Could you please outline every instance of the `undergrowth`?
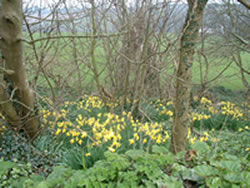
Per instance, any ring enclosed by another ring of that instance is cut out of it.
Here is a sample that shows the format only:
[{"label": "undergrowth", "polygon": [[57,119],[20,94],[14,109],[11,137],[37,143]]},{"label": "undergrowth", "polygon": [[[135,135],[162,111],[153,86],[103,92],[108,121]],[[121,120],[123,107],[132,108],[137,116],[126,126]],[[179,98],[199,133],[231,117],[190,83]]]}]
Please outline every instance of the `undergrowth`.
[{"label": "undergrowth", "polygon": [[[41,107],[41,119],[44,132],[32,143],[28,142],[22,134],[7,130],[2,122],[0,129],[1,136],[0,141],[0,163],[1,167],[0,176],[0,187],[23,187],[27,188],[36,187],[44,188],[51,187],[226,187],[249,187],[250,171],[249,164],[250,144],[249,124],[247,113],[248,106],[244,104],[237,104],[227,101],[213,101],[204,97],[200,99],[194,97],[190,117],[198,134],[189,130],[187,141],[187,152],[176,155],[171,154],[169,150],[171,133],[171,126],[173,122],[173,102],[165,100],[145,100],[140,107],[140,115],[130,112],[128,107],[126,111],[121,111],[120,101],[114,101],[104,104],[101,99],[95,96],[84,96],[78,101],[66,101],[55,110],[52,108],[52,103],[48,98],[44,98],[40,101]],[[128,101],[127,106],[132,105],[135,101]]]}]

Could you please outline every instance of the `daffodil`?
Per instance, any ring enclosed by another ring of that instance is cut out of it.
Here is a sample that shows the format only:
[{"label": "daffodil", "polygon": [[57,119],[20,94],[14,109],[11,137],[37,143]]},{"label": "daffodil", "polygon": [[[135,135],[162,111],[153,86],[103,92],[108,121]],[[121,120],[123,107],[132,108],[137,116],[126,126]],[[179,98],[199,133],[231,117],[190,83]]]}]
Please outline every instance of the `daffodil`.
[{"label": "daffodil", "polygon": [[86,153],[85,156],[87,157],[91,156],[91,153]]},{"label": "daffodil", "polygon": [[196,137],[192,137],[194,138],[190,138],[189,141],[191,144],[194,144],[197,139]]},{"label": "daffodil", "polygon": [[110,147],[108,147],[108,150],[112,152],[115,152],[116,150],[114,148]]},{"label": "daffodil", "polygon": [[81,145],[82,144],[82,140],[81,139],[77,142]]},{"label": "daffodil", "polygon": [[132,144],[134,144],[134,142],[135,144],[134,139],[129,139],[129,143]]},{"label": "daffodil", "polygon": [[61,133],[61,129],[58,128],[55,134],[58,135]]},{"label": "daffodil", "polygon": [[71,144],[74,144],[75,142],[76,141],[72,138],[70,141]]}]

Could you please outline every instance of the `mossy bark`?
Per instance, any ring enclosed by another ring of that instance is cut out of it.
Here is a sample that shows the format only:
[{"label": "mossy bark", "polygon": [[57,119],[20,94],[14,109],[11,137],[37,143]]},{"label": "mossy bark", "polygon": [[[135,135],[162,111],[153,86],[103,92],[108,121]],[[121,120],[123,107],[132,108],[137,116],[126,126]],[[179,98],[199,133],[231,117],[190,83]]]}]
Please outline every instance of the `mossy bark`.
[{"label": "mossy bark", "polygon": [[3,71],[1,72],[0,85],[0,109],[2,114],[4,115],[9,126],[18,130],[22,129],[26,131],[27,135],[32,139],[36,136],[39,130],[40,124],[39,118],[36,114],[36,110],[34,109],[35,101],[35,94],[29,86],[24,64],[23,50],[22,33],[22,0],[1,0],[0,13],[0,48],[2,56],[2,68],[10,71]]},{"label": "mossy bark", "polygon": [[192,86],[192,71],[193,55],[194,57],[196,43],[198,39],[199,30],[202,22],[203,13],[208,0],[188,0],[188,10],[184,26],[182,30],[182,35],[180,40],[180,44],[179,59],[178,66],[176,74],[177,77],[176,82],[176,89],[174,105],[175,109],[174,116],[174,123],[172,129],[171,150],[173,153],[177,153],[186,149],[186,145],[188,128],[190,124],[190,113],[189,115],[190,107],[190,98]]}]

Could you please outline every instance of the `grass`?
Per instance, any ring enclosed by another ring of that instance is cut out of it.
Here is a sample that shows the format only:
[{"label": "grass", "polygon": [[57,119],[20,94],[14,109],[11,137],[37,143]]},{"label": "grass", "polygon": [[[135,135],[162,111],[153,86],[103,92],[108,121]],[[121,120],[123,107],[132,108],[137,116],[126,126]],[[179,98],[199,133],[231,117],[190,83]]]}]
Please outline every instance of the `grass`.
[{"label": "grass", "polygon": [[[215,81],[212,85],[213,86],[222,86],[226,88],[227,89],[236,90],[240,90],[245,89],[241,79],[241,75],[239,67],[234,63],[232,63],[229,68],[225,70],[219,79]],[[218,60],[216,59],[215,58],[214,63],[209,64],[209,69],[208,80],[215,78],[218,74],[224,70],[226,66],[230,63],[229,60],[225,60],[222,58],[218,58]],[[193,82],[196,84],[200,84],[201,81],[200,76],[201,73],[200,68],[200,64],[197,60],[193,65]],[[249,60],[250,62],[250,54],[248,53],[242,53],[242,56],[243,66],[246,70],[250,70]],[[204,76],[205,70],[205,66],[203,61],[202,66],[202,73]],[[250,77],[246,75],[248,82],[250,82]]]}]

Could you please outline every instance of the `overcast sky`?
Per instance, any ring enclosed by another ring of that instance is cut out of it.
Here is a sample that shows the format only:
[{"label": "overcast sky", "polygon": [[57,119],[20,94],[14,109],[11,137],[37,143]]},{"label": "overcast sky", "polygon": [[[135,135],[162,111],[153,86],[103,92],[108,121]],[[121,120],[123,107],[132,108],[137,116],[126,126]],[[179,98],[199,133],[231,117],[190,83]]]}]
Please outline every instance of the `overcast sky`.
[{"label": "overcast sky", "polygon": [[[60,1],[58,0],[23,0],[23,1],[26,6],[28,4],[30,6],[39,6],[46,7],[50,5],[52,5]],[[66,3],[69,5],[77,5],[77,1],[80,1],[78,0],[66,0]]]},{"label": "overcast sky", "polygon": [[[60,1],[58,0],[23,0],[24,4],[25,2],[25,6],[28,5],[29,7],[34,6],[49,7],[47,6],[52,5]],[[77,5],[79,1],[84,2],[84,1],[86,2],[87,0],[66,0],[66,3],[70,6],[75,6]],[[209,0],[209,3],[217,2],[221,2],[224,0]],[[188,1],[186,0],[172,0],[173,2],[175,1],[179,1],[185,3]],[[132,2],[136,0],[134,0],[127,0],[127,2]],[[236,0],[231,0],[234,1]]]},{"label": "overcast sky", "polygon": [[[46,6],[57,3],[58,2],[60,1],[58,0],[23,0],[23,1],[27,6],[27,3],[30,7],[31,5],[34,6]],[[77,5],[79,1],[83,2],[85,1],[86,3],[86,0],[66,0],[66,3],[69,5],[73,5],[71,6]],[[125,0],[128,2],[132,2],[136,0],[134,0]],[[177,0],[180,1],[186,2],[186,0]],[[176,0],[171,0],[174,1],[178,1]]]}]

